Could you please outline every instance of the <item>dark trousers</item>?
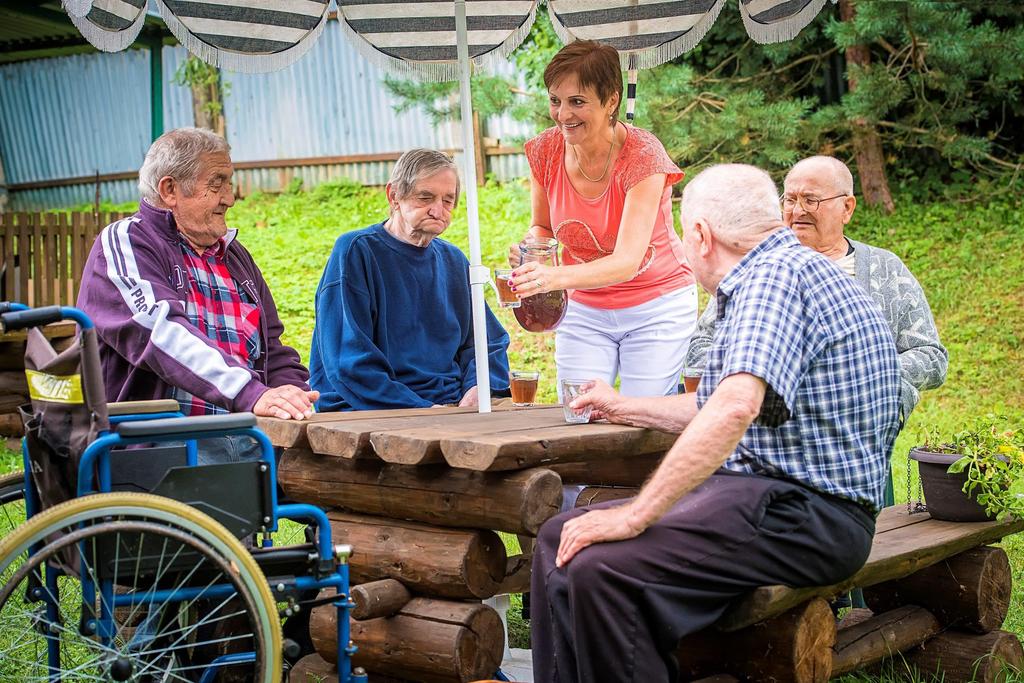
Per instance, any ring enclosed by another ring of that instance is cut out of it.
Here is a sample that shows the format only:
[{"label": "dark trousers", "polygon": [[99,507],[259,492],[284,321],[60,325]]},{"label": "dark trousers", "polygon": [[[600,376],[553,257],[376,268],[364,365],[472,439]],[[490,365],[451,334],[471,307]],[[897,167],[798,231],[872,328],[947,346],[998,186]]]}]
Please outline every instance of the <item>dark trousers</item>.
[{"label": "dark trousers", "polygon": [[[533,559],[531,617],[534,679],[537,683],[658,682],[676,680],[678,674],[673,652],[683,636],[703,629],[718,620],[734,600],[758,586],[781,584],[795,587],[833,584],[855,573],[868,558],[874,531],[874,518],[861,507],[784,480],[720,471],[678,502],[664,517],[635,539],[593,545],[579,552],[565,567],[556,568],[554,563],[563,523],[587,510],[577,509],[549,520],[540,531]],[[592,507],[619,506],[621,500]]]}]

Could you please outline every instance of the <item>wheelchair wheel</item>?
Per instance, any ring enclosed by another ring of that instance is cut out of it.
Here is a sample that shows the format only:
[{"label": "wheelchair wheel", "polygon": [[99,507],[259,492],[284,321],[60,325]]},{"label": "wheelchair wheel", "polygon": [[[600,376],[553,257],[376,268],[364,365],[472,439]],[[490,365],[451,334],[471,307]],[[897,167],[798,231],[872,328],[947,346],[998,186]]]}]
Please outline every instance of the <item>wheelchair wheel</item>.
[{"label": "wheelchair wheel", "polygon": [[25,521],[26,517],[23,473],[19,471],[0,475],[0,537],[5,536]]},{"label": "wheelchair wheel", "polygon": [[224,527],[200,511],[173,500],[145,494],[117,493],[88,496],[58,505],[32,518],[0,541],[0,680],[39,681],[198,682],[218,657],[227,662],[212,680],[279,683],[281,674],[281,634],[276,605],[266,580],[250,554]]}]

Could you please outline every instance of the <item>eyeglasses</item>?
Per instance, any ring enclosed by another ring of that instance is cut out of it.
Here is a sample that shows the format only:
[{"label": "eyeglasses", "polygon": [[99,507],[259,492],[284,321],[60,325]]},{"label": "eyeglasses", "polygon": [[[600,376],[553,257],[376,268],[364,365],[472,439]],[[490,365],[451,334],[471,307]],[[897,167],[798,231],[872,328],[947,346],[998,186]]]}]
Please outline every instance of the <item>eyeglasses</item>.
[{"label": "eyeglasses", "polygon": [[850,195],[846,194],[842,194],[822,199],[815,199],[807,198],[802,196],[794,197],[785,196],[781,197],[782,208],[787,211],[791,211],[799,203],[804,210],[808,212],[814,212],[818,209],[821,202],[829,201],[838,198],[844,198]]}]

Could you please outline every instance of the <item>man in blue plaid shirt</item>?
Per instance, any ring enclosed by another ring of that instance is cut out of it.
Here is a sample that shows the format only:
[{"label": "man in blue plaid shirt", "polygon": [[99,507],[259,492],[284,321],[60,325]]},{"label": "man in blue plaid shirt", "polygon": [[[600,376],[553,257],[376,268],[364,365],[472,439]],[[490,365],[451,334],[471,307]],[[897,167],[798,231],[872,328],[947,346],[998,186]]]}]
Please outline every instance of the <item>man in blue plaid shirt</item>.
[{"label": "man in blue plaid shirt", "polygon": [[715,623],[735,598],[761,585],[815,586],[833,584],[855,573],[867,559],[881,502],[888,460],[898,428],[900,374],[895,343],[880,310],[860,287],[827,258],[801,245],[792,231],[783,226],[777,190],[767,173],[750,166],[726,165],[709,168],[687,184],[682,200],[683,247],[699,283],[716,296],[720,319],[698,393],[669,397],[627,399],[598,381],[572,408],[592,407],[596,415],[612,421],[683,433],[637,497],[562,514],[545,524],[538,537],[532,573],[532,636],[535,681],[671,681],[677,674],[673,652],[680,638]]}]

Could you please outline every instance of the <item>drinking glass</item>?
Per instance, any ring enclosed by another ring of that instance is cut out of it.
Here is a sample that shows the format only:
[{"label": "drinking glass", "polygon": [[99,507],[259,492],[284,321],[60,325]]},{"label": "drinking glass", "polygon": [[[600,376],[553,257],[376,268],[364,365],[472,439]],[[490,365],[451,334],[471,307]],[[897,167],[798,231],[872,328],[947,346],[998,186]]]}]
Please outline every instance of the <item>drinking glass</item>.
[{"label": "drinking glass", "polygon": [[538,386],[539,376],[539,372],[533,371],[512,371],[510,374],[510,385],[513,405],[521,407],[534,405]]},{"label": "drinking glass", "polygon": [[578,424],[590,422],[589,421],[592,410],[592,406],[588,406],[578,413],[569,407],[570,403],[585,392],[584,388],[592,382],[588,380],[562,379],[561,383],[563,404],[563,412],[565,421],[570,424]]}]

